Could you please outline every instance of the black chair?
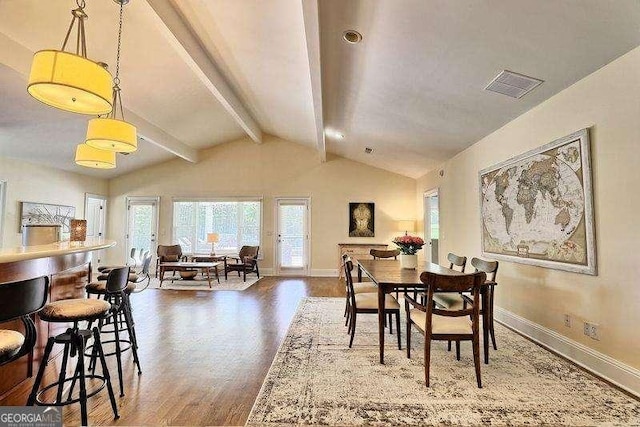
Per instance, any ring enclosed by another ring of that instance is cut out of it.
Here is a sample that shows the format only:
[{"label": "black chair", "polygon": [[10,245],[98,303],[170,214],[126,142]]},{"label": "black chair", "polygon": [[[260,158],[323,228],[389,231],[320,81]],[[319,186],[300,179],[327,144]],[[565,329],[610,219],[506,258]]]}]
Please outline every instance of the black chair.
[{"label": "black chair", "polygon": [[[63,406],[80,402],[81,412],[81,425],[88,425],[87,402],[88,398],[100,392],[106,385],[115,419],[119,418],[118,410],[102,345],[98,328],[88,329],[80,328],[80,323],[91,322],[109,314],[112,305],[105,300],[79,298],[62,300],[46,304],[38,314],[42,321],[54,323],[72,323],[72,327],[54,337],[49,337],[41,363],[26,405],[55,406]],[[43,377],[51,355],[54,344],[63,344],[64,350],[58,380],[41,388]],[[100,360],[102,369],[102,375],[86,374],[84,356],[87,340],[93,337],[97,356]],[[67,366],[69,359],[77,356],[77,363],[72,375],[67,378]],[[93,387],[91,391],[87,393],[86,378],[103,383],[99,386]],[[56,389],[55,401],[44,401],[47,391]],[[79,386],[79,394],[74,394],[77,382]]]},{"label": "black chair", "polygon": [[[90,283],[86,288],[88,296],[93,295],[102,296],[111,306],[108,314],[98,319],[98,329],[101,333],[114,336],[101,342],[105,344],[115,344],[115,350],[104,354],[104,356],[115,356],[117,362],[120,396],[124,396],[124,392],[121,354],[125,351],[132,350],[133,360],[138,370],[138,375],[142,373],[137,352],[138,346],[129,295],[135,290],[136,284],[130,281],[129,267],[120,267],[111,271],[106,281]],[[86,350],[86,355],[91,357],[89,368],[94,374],[97,363],[97,348],[93,345]],[[124,339],[120,336],[121,330],[126,330],[128,334],[128,339]]]},{"label": "black chair", "polygon": [[29,280],[0,284],[0,323],[20,319],[25,327],[25,334],[12,330],[0,329],[0,366],[11,362],[25,355],[29,354],[29,377],[32,373],[32,352],[37,339],[37,331],[31,315],[42,309],[47,301],[49,281],[47,276]]},{"label": "black chair", "polygon": [[[246,281],[246,275],[249,273],[256,273],[259,279],[259,275],[258,260],[259,246],[243,246],[240,250],[238,257],[225,257],[224,261],[225,279],[227,281],[229,272],[238,272],[238,276],[240,277],[240,272],[243,272],[243,281]],[[231,262],[232,259],[235,262]]]}]

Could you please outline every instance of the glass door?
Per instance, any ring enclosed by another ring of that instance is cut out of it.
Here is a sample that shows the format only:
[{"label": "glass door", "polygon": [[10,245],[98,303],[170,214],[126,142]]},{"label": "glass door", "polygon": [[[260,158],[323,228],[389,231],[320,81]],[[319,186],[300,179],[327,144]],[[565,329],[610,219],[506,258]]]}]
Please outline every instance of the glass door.
[{"label": "glass door", "polygon": [[427,252],[427,259],[437,264],[439,260],[439,202],[438,189],[435,189],[424,194],[424,207],[425,241],[429,247],[430,255]]},{"label": "glass door", "polygon": [[[107,199],[103,196],[90,194],[86,194],[85,199],[85,218],[87,221],[87,238],[102,238],[106,237],[106,207]],[[104,257],[104,250],[93,252],[92,259],[95,263],[94,268],[100,266]]]},{"label": "glass door", "polygon": [[277,238],[276,243],[277,275],[308,275],[309,265],[309,199],[277,199]]},{"label": "glass door", "polygon": [[138,250],[148,251],[152,256],[156,254],[158,228],[158,213],[159,197],[129,197],[127,200],[127,213],[126,256],[128,260],[132,247]]}]

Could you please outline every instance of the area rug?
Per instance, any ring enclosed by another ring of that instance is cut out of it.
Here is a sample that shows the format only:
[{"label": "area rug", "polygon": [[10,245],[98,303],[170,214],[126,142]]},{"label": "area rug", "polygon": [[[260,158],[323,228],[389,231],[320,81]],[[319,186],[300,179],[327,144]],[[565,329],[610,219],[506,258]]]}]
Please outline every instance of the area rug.
[{"label": "area rug", "polygon": [[[504,327],[496,324],[496,336],[499,349],[490,353],[490,365],[482,364],[483,389],[477,389],[470,344],[462,343],[461,360],[456,362],[455,351],[447,352],[445,343],[433,343],[431,361],[431,387],[426,389],[424,382],[423,339],[417,331],[412,336],[412,359],[406,359],[406,350],[398,351],[395,336],[386,335],[385,365],[378,364],[377,315],[359,315],[354,345],[350,350],[343,316],[344,300],[336,298],[307,298],[302,301],[282,345],[276,355],[247,422],[248,426],[338,425],[640,425],[640,402]],[[404,322],[401,329],[406,334]]]},{"label": "area rug", "polygon": [[230,276],[226,281],[222,275],[219,283],[213,277],[211,281],[211,288],[206,280],[187,280],[177,279],[172,282],[167,278],[163,281],[161,289],[159,286],[160,282],[157,278],[152,278],[149,287],[150,289],[173,290],[187,290],[210,291],[243,291],[247,289],[258,282],[261,279],[256,277],[247,278],[246,282],[236,276]]}]

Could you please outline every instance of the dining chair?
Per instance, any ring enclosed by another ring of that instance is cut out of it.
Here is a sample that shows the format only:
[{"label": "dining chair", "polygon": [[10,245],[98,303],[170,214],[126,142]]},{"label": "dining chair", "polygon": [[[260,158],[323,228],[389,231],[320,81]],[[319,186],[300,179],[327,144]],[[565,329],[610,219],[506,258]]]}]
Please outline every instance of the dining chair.
[{"label": "dining chair", "polygon": [[[397,256],[401,253],[399,249],[391,250],[387,250],[371,249],[370,251],[370,255],[372,256],[374,260],[381,259],[388,259],[392,258],[397,261]],[[399,293],[396,289],[396,299],[400,298],[399,297]]]},{"label": "dining chair", "polygon": [[[488,317],[489,325],[489,330],[494,350],[497,350],[494,327],[494,295],[495,287],[497,286],[496,277],[499,265],[499,261],[488,261],[474,257],[471,261],[471,265],[474,267],[476,272],[483,272],[487,274],[487,278],[485,284],[488,293],[488,307],[481,307],[480,310],[481,315]],[[470,302],[469,297],[462,294],[466,302]]]},{"label": "dining chair", "polygon": [[[377,294],[377,286],[372,282],[352,282],[352,286],[355,294],[366,293],[373,293]],[[345,310],[344,314],[345,320],[345,326],[348,325],[351,314],[350,305],[351,307],[349,288],[345,277]],[[342,269],[347,261],[352,261],[348,254],[343,254],[342,259]]]},{"label": "dining chair", "polygon": [[[460,293],[443,293],[434,295],[434,302],[438,305],[443,308],[449,308],[458,305],[462,305],[463,301],[462,297]],[[447,260],[450,262],[449,269],[455,269],[455,267],[459,267],[460,271],[464,273],[467,261],[467,256],[460,256],[450,252],[447,256]]]},{"label": "dining chair", "polygon": [[[350,300],[349,305],[350,315],[348,320],[349,331],[351,335],[349,346],[351,349],[354,339],[358,314],[378,314],[379,310],[377,293],[356,293],[352,276],[353,264],[351,259],[347,259],[344,264],[345,274],[345,279],[347,283],[347,296]],[[385,293],[385,314],[389,315],[390,334],[392,334],[391,320],[391,316],[395,314],[396,322],[396,332],[398,344],[398,348],[401,349],[400,325],[400,306],[397,300],[391,295]]]},{"label": "dining chair", "polygon": [[[424,271],[419,278],[426,285],[426,299],[424,304],[419,303],[409,295],[405,295],[405,307],[407,323],[407,358],[411,357],[411,326],[414,325],[424,335],[425,383],[429,388],[430,380],[431,341],[471,341],[477,384],[482,389],[480,366],[479,322],[480,289],[486,279],[486,273],[482,272],[459,276],[442,275]],[[470,292],[472,304],[468,307],[457,310],[445,310],[437,308],[434,304],[433,297],[438,292]]]}]

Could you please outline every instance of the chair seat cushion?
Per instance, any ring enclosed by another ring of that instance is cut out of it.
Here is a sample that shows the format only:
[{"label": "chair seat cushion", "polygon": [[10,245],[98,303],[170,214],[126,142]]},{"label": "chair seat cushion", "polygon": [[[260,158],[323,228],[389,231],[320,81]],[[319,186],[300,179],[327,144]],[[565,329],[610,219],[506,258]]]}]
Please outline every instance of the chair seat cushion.
[{"label": "chair seat cushion", "polygon": [[10,357],[18,352],[23,345],[25,340],[24,335],[16,331],[10,330],[0,330],[0,359],[6,357]]},{"label": "chair seat cushion", "polygon": [[[432,314],[432,334],[472,334],[472,324],[470,319],[466,316],[455,317],[443,316]],[[412,321],[423,331],[426,329],[426,313],[417,309],[410,309],[409,314]]]},{"label": "chair seat cushion", "polygon": [[[85,286],[86,291],[91,294],[106,294],[106,280],[100,280],[98,281],[92,282]],[[135,283],[128,282],[125,292],[129,294],[133,292],[136,287]]]},{"label": "chair seat cushion", "polygon": [[356,282],[358,283],[353,283],[353,287],[354,291],[355,294],[366,293],[375,293],[377,294],[378,289],[376,285],[372,282]]},{"label": "chair seat cushion", "polygon": [[[361,293],[355,295],[355,303],[357,309],[371,309],[378,310],[378,297],[377,293]],[[385,297],[385,309],[399,309],[400,307],[398,302],[392,295],[386,294]]]},{"label": "chair seat cushion", "polygon": [[53,302],[45,305],[39,313],[40,318],[45,321],[59,322],[91,319],[102,315],[108,312],[112,305],[106,301],[95,299],[70,299]]},{"label": "chair seat cushion", "polygon": [[[106,281],[108,277],[108,273],[104,273],[106,274],[101,274],[97,276],[97,280],[100,281]],[[130,273],[129,276],[128,280],[131,281],[137,281],[138,279],[138,275],[134,273]]]},{"label": "chair seat cushion", "polygon": [[450,293],[434,293],[433,299],[436,304],[440,307],[449,310],[459,310],[463,309],[463,305],[464,301],[462,297],[459,293]]}]

